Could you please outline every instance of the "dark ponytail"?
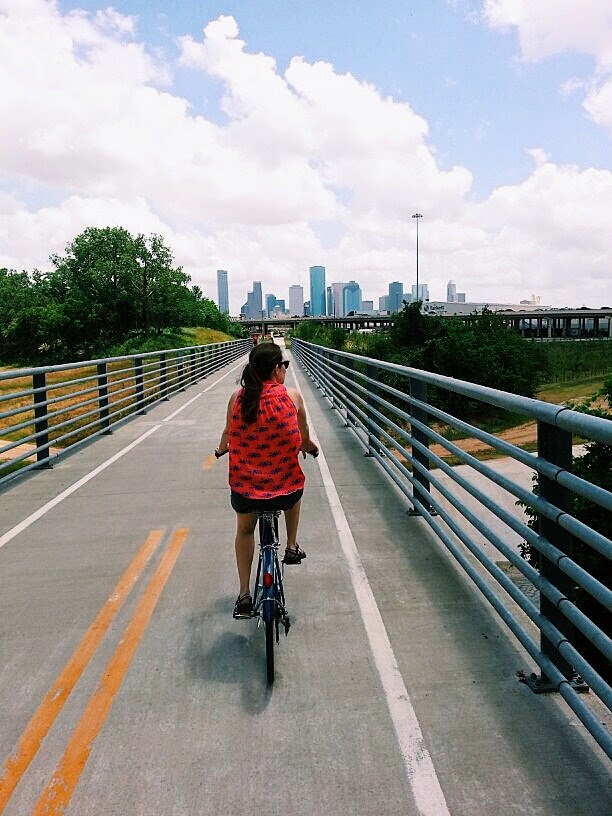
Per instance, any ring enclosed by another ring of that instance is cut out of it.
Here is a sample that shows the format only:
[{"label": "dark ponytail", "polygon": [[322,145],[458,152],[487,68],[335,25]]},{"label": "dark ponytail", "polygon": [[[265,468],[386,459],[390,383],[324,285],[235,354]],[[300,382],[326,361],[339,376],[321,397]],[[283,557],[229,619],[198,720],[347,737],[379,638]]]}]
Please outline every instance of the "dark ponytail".
[{"label": "dark ponytail", "polygon": [[243,390],[240,400],[240,410],[243,421],[250,424],[256,421],[264,381],[271,379],[272,372],[282,361],[282,353],[279,347],[273,343],[265,342],[254,347],[249,356],[249,362],[243,371],[240,382]]}]

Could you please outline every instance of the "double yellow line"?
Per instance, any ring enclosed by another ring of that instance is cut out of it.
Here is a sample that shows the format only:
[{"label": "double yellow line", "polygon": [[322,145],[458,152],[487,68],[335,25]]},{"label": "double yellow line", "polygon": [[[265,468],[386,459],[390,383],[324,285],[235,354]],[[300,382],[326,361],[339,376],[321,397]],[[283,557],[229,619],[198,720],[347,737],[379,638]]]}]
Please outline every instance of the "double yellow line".
[{"label": "double yellow line", "polygon": [[[140,598],[136,609],[113,655],[107,665],[97,688],[84,711],[48,784],[43,791],[31,816],[57,816],[63,814],[89,755],[93,742],[105,721],[116,693],[126,673],[153,611],[176,562],[188,534],[188,529],[182,527],[172,534],[156,569]],[[134,586],[163,538],[163,530],[154,530],[149,535],[88,629],[66,665],[49,690],[20,737],[15,752],[5,761],[0,779],[0,814],[2,814],[11,796],[78,680],[92,657],[118,611]]]}]

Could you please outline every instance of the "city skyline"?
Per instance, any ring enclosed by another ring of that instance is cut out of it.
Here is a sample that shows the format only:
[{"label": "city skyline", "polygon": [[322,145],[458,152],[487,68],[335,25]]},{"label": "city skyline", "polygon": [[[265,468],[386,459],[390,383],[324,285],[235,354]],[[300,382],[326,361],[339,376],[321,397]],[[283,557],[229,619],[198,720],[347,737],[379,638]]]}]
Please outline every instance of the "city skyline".
[{"label": "city skyline", "polygon": [[[259,281],[253,281],[251,290],[246,293],[246,301],[236,315],[242,314],[251,319],[270,317],[274,314],[294,316],[306,313],[311,316],[344,316],[352,311],[357,312],[362,310],[392,312],[402,310],[404,303],[414,302],[418,298],[424,303],[429,301],[453,303],[466,303],[466,294],[457,292],[455,282],[449,279],[446,289],[446,301],[430,298],[428,282],[418,284],[412,284],[409,291],[405,290],[401,281],[388,282],[388,294],[369,299],[364,297],[359,282],[352,280],[347,282],[335,281],[325,287],[325,266],[310,266],[311,293],[310,300],[305,301],[303,287],[299,284],[291,284],[288,289],[288,298],[279,298],[277,294],[268,292],[261,294],[268,288]],[[325,294],[325,309],[312,315],[312,295],[313,291],[319,295],[324,288]],[[226,270],[217,270],[219,297],[216,303],[220,307],[224,287],[228,285],[228,274]],[[524,303],[540,303],[540,299],[532,294],[531,299],[520,301]],[[378,301],[378,309],[373,305]],[[512,305],[521,305],[518,301]]]},{"label": "city skyline", "polygon": [[406,292],[416,283],[416,264],[432,295],[442,297],[450,278],[475,302],[523,300],[535,292],[549,305],[601,306],[612,302],[612,232],[608,226],[612,202],[612,62],[612,8],[605,1],[441,0],[376,4],[293,4],[290,10],[268,0],[177,4],[166,0],[123,0],[116,8],[96,0],[11,0],[0,17],[0,110],[9,126],[0,135],[0,268],[50,271],[50,260],[89,227],[122,227],[136,235],[159,235],[173,253],[174,261],[208,297],[216,298],[216,269],[229,270],[229,307],[236,313],[253,279],[263,281],[267,291],[285,294],[294,282],[310,290],[304,259],[327,267],[327,282],[358,281],[366,300],[383,296],[388,282],[401,281]]}]

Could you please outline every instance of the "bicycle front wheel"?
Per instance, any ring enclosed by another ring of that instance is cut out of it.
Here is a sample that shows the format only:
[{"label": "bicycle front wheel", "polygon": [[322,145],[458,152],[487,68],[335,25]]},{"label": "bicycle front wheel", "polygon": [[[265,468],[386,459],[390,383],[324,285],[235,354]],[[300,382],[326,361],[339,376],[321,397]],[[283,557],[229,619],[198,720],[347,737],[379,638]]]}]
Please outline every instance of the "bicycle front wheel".
[{"label": "bicycle front wheel", "polygon": [[265,623],[266,660],[267,681],[271,685],[274,681],[274,621],[270,620]]}]

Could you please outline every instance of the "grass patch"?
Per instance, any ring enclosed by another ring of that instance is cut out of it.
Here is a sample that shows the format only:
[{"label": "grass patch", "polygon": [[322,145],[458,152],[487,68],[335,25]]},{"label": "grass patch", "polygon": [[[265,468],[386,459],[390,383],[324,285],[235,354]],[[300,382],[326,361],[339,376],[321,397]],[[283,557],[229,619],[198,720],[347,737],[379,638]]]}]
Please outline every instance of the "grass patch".
[{"label": "grass patch", "polygon": [[562,382],[553,382],[543,385],[539,390],[537,394],[538,399],[555,404],[560,404],[579,399],[592,396],[603,388],[605,378],[601,375],[593,375],[595,376],[581,377]]}]

